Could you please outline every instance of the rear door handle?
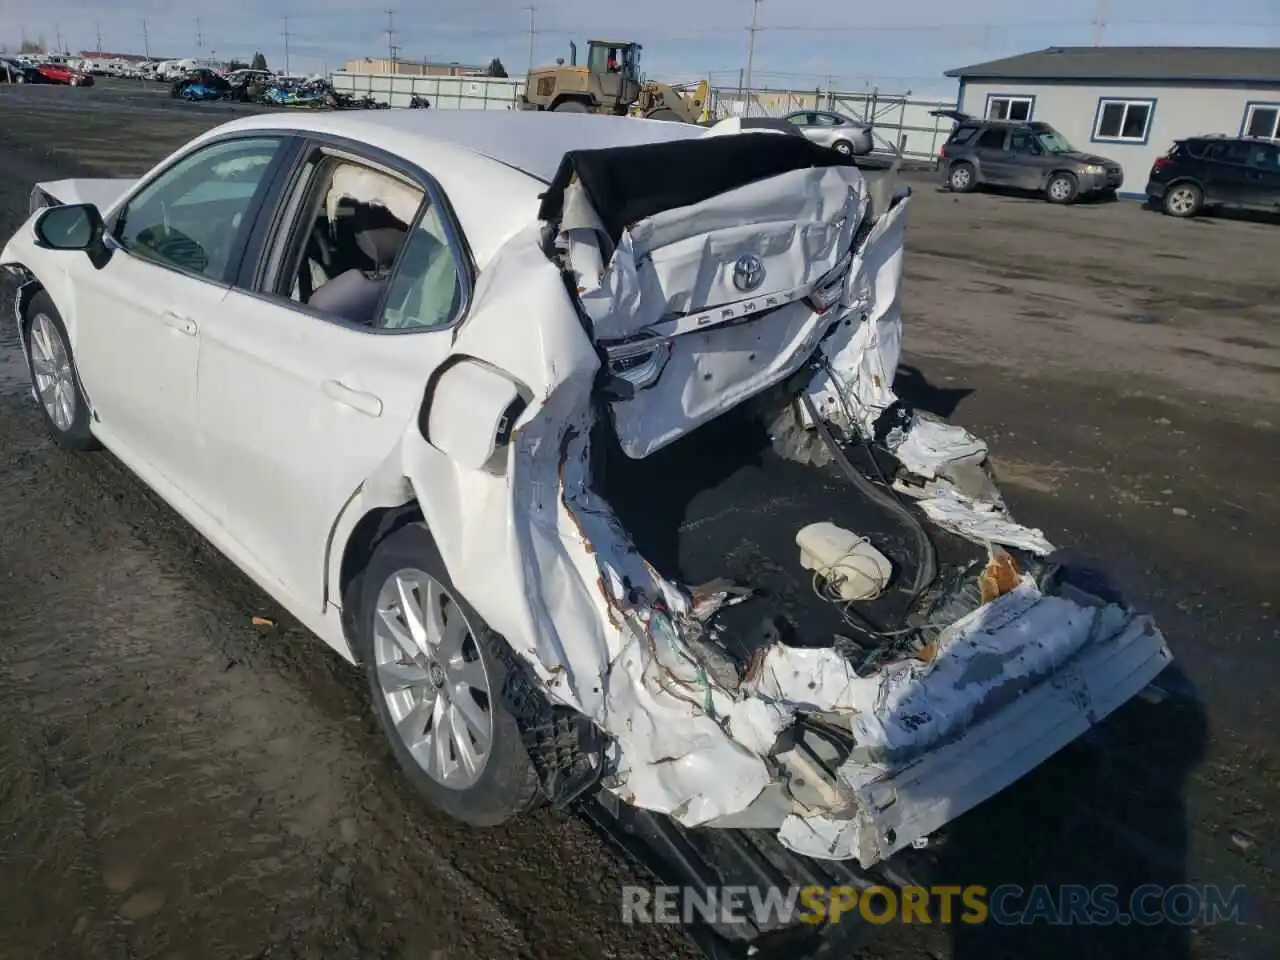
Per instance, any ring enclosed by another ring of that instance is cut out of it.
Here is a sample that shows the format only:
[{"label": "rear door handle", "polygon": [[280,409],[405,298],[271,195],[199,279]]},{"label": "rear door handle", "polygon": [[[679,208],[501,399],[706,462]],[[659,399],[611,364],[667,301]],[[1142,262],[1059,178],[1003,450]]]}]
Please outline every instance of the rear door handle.
[{"label": "rear door handle", "polygon": [[197,326],[195,322],[189,318],[175,313],[171,311],[164,311],[161,316],[165,325],[169,327],[177,330],[187,335],[194,336],[197,332]]},{"label": "rear door handle", "polygon": [[381,399],[373,394],[352,389],[339,381],[330,379],[322,382],[322,391],[327,398],[343,404],[359,412],[371,417],[380,417],[383,406]]}]

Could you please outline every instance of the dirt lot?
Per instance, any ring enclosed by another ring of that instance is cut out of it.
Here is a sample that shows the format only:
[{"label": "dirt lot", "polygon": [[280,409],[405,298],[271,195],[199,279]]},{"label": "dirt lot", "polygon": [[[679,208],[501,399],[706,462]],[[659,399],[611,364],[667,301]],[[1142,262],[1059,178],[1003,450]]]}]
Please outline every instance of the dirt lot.
[{"label": "dirt lot", "polygon": [[[251,617],[281,618],[270,602],[106,455],[64,456],[43,438],[9,328],[0,332],[0,882],[0,957],[337,958],[677,957],[695,954],[673,928],[624,928],[618,921],[619,886],[629,874],[578,821],[545,813],[481,836],[431,813],[394,771],[354,673],[296,627],[253,627]],[[1179,223],[1126,203],[1056,208],[1018,197],[949,196],[920,181],[912,206],[906,287],[907,363],[900,382],[919,403],[950,415],[989,439],[1014,508],[1158,616],[1177,657],[1160,704],[1135,703],[1031,776],[958,822],[942,852],[950,883],[1246,884],[1245,924],[1207,927],[883,929],[865,958],[1058,956],[1264,959],[1280,954],[1280,771],[1278,761],[1280,462],[1280,225],[1221,219]],[[0,88],[0,237],[20,224],[35,179],[136,174],[230,109],[169,103],[158,88],[115,84],[88,89]]]}]

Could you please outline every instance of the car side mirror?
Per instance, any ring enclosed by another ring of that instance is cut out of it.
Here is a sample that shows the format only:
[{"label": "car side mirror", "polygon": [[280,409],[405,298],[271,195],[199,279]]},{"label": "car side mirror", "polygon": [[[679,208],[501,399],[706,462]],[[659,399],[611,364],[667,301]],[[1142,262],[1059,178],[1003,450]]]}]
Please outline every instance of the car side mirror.
[{"label": "car side mirror", "polygon": [[48,208],[39,215],[34,225],[37,246],[54,250],[81,250],[85,252],[96,269],[101,269],[110,258],[110,251],[104,243],[104,222],[100,212],[94,204],[60,205]]}]

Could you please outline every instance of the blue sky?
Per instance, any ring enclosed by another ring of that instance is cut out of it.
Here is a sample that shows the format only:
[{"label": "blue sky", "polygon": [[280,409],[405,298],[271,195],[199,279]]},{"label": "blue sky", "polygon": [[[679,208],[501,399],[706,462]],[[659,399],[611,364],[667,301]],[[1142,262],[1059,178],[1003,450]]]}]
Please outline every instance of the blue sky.
[{"label": "blue sky", "polygon": [[[272,66],[284,66],[284,15],[289,15],[291,69],[314,71],[360,55],[386,56],[387,6],[396,8],[394,41],[403,57],[482,63],[498,55],[513,75],[528,66],[528,3],[535,4],[535,60],[546,63],[567,53],[568,40],[601,37],[634,39],[644,44],[644,66],[649,75],[675,81],[711,74],[717,82],[734,83],[746,60],[752,0],[649,0],[636,4],[590,0],[441,0],[412,5],[395,0],[223,0],[179,6],[159,0],[1,0],[0,43],[44,36],[51,44],[59,31],[70,49],[94,49],[98,26],[104,50],[142,52],[142,18],[146,18],[152,53],[182,56],[197,55],[195,11],[199,10],[205,54],[246,57],[261,49]],[[858,89],[876,84],[886,92],[953,93],[955,84],[940,77],[944,69],[1053,45],[1087,45],[1093,42],[1093,20],[1100,5],[1106,12],[1105,44],[1280,45],[1280,0],[1094,0],[1058,6],[1024,0],[909,0],[900,4],[851,3],[847,0],[761,0],[754,66],[756,85],[814,88]]]}]

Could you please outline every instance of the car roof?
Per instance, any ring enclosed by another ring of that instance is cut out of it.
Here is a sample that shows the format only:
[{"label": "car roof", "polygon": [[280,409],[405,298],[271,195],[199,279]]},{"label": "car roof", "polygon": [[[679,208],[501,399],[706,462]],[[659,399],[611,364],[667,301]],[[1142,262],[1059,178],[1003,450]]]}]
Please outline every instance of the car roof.
[{"label": "car roof", "polygon": [[553,178],[566,152],[684,139],[705,134],[705,128],[694,124],[564,112],[403,109],[380,111],[337,111],[258,114],[226,123],[197,138],[197,142],[239,130],[280,130],[331,135],[357,141],[420,166],[439,182],[457,214],[478,263],[483,264],[511,234],[536,220],[539,195]]}]

